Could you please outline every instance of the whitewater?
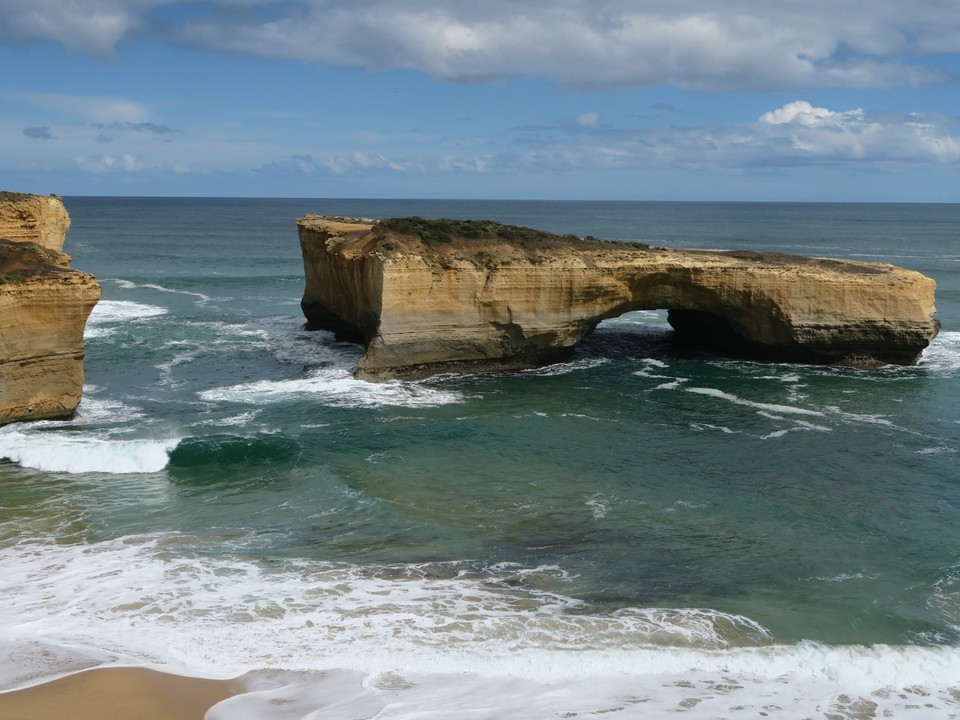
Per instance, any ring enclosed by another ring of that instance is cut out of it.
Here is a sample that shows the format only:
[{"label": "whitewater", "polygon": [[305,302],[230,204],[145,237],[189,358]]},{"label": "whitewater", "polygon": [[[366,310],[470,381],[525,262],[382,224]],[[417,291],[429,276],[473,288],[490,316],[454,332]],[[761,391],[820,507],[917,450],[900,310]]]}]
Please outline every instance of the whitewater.
[{"label": "whitewater", "polygon": [[[95,666],[142,666],[199,677],[242,678],[246,691],[211,708],[210,720],[322,718],[756,718],[948,718],[960,715],[960,490],[956,466],[960,437],[960,210],[957,206],[66,198],[74,222],[66,247],[76,267],[96,274],[105,291],[87,326],[85,397],[74,420],[8,425],[0,435],[0,689],[15,689]],[[934,277],[943,330],[916,366],[863,370],[736,361],[674,347],[663,311],[637,312],[603,323],[566,362],[524,372],[371,384],[351,377],[362,348],[304,328],[298,302],[303,283],[294,219],[307,212],[373,217],[408,215],[484,218],[617,240],[891,260]]]}]

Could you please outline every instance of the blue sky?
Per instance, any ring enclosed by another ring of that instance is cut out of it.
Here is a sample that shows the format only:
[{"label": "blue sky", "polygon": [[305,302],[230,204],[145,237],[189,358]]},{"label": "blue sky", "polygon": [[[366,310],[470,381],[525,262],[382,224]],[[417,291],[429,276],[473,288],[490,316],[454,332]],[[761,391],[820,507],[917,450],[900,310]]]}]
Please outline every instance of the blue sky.
[{"label": "blue sky", "polygon": [[0,0],[0,189],[56,194],[213,196],[960,202],[960,9],[952,0],[454,0]]}]

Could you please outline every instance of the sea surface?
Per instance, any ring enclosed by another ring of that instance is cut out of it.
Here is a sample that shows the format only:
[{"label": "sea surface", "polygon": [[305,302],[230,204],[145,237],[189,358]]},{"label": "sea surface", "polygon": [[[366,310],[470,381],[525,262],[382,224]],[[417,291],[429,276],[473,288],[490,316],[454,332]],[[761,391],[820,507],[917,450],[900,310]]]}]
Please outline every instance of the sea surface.
[{"label": "sea surface", "polygon": [[[96,664],[142,665],[206,678],[249,674],[250,690],[211,709],[209,720],[660,718],[960,718],[960,205],[67,198],[73,223],[65,249],[103,284],[103,297],[86,326],[86,392],[75,420],[11,425],[0,429],[0,657],[0,689],[20,687]],[[737,361],[674,349],[664,311],[636,312],[605,322],[564,363],[526,372],[369,384],[351,378],[362,348],[302,328],[303,272],[294,219],[308,212],[368,217],[407,216],[485,218],[552,231],[671,246],[761,250],[895,263],[934,277],[942,331],[917,366],[861,370]]]}]

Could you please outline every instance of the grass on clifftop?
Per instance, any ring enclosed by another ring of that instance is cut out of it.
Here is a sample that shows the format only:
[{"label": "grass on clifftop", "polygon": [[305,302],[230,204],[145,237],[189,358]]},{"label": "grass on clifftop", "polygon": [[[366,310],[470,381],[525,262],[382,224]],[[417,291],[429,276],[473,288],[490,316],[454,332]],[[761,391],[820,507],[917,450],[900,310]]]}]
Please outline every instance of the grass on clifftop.
[{"label": "grass on clifftop", "polygon": [[509,225],[487,220],[467,220],[445,219],[428,220],[420,217],[403,217],[380,220],[374,227],[374,232],[381,235],[391,232],[400,235],[418,236],[426,245],[452,243],[456,240],[493,240],[515,244],[524,247],[546,247],[562,245],[591,244],[599,241],[590,238],[584,239],[574,235],[558,235],[529,228]]},{"label": "grass on clifftop", "polygon": [[5,239],[0,239],[0,284],[18,284],[23,282],[25,278],[40,275],[65,272],[65,256],[30,242],[16,242]]}]

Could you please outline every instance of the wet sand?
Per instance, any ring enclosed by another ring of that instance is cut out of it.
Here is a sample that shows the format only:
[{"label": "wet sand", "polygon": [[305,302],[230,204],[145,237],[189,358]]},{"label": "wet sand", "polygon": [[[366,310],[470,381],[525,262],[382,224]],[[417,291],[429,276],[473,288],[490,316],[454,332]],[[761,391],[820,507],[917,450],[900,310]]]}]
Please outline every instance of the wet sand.
[{"label": "wet sand", "polygon": [[210,680],[173,675],[142,668],[97,668],[74,674],[32,687],[0,694],[0,718],[7,720],[56,720],[60,718],[78,720],[202,720],[206,711],[215,704],[244,690],[242,683],[236,680]]}]

